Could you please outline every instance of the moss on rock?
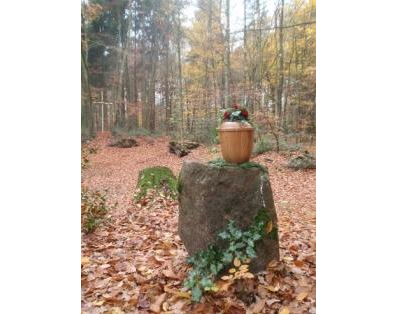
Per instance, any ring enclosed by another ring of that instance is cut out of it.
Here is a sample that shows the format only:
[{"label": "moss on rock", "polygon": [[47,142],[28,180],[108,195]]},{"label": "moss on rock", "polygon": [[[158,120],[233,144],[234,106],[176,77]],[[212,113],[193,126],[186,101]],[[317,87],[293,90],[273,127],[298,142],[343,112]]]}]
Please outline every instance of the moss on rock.
[{"label": "moss on rock", "polygon": [[268,171],[267,167],[258,163],[249,161],[241,164],[235,164],[226,162],[225,160],[221,158],[217,158],[208,162],[208,164],[217,168],[222,168],[231,167],[245,169],[254,168],[258,168],[263,172],[267,173]]}]

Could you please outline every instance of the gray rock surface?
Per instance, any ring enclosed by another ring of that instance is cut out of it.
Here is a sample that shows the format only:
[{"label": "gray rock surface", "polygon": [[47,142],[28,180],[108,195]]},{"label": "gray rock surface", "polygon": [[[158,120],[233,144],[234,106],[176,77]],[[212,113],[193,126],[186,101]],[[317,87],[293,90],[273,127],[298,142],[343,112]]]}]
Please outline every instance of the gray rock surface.
[{"label": "gray rock surface", "polygon": [[[224,230],[229,220],[234,220],[239,228],[245,230],[252,224],[253,220],[259,209],[265,207],[273,222],[273,226],[277,229],[277,218],[268,173],[256,167],[245,169],[237,167],[223,167],[219,168],[209,164],[193,161],[185,161],[182,167],[179,179],[179,215],[178,232],[190,256],[214,243],[221,247],[222,243],[217,234]],[[257,272],[263,270],[271,259],[279,259],[279,244],[277,240],[264,239],[256,244],[257,257],[251,261],[250,271]]]}]

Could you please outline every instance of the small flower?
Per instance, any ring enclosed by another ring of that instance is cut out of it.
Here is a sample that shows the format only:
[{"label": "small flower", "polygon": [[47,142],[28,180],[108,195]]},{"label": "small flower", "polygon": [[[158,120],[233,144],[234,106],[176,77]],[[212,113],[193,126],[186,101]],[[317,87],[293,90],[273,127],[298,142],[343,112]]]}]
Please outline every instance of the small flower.
[{"label": "small flower", "polygon": [[224,119],[227,119],[225,120],[229,119],[230,115],[230,114],[227,110],[224,114]]},{"label": "small flower", "polygon": [[246,120],[248,117],[248,111],[245,109],[244,108],[241,112],[241,114]]}]

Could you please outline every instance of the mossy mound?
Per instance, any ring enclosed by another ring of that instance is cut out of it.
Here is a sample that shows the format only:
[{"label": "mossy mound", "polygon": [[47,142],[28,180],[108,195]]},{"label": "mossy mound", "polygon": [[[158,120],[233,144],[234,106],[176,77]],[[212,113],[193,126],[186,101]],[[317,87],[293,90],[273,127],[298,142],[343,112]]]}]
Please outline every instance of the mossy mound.
[{"label": "mossy mound", "polygon": [[307,169],[316,169],[316,158],[312,155],[308,153],[303,153],[305,154],[296,157],[290,160],[288,167],[296,170]]},{"label": "mossy mound", "polygon": [[134,199],[139,200],[146,195],[148,190],[153,189],[163,191],[167,195],[171,196],[172,198],[176,198],[177,194],[177,182],[176,178],[171,170],[167,167],[159,166],[144,169],[139,172],[137,187],[137,192]]}]

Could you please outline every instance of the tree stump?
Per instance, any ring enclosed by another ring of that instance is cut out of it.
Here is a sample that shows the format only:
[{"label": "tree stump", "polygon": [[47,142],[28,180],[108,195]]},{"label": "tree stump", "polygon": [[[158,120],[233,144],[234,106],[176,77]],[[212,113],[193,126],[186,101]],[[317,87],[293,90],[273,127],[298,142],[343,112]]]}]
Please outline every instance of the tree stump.
[{"label": "tree stump", "polygon": [[257,272],[265,269],[266,265],[273,259],[279,259],[279,244],[277,234],[277,218],[267,169],[263,167],[250,167],[228,166],[220,167],[194,161],[187,161],[183,163],[178,182],[179,199],[179,211],[178,232],[189,254],[193,255],[199,251],[207,249],[211,243],[221,247],[222,242],[217,235],[224,229],[230,220],[234,220],[240,229],[245,230],[251,225],[258,211],[264,208],[271,219],[276,233],[276,239],[268,239],[260,240],[255,246],[257,257],[251,261],[250,268],[251,272]]},{"label": "tree stump", "polygon": [[296,170],[305,169],[316,169],[316,161],[315,157],[307,152],[305,152],[305,153],[294,158],[289,161],[288,167]]},{"label": "tree stump", "polygon": [[108,145],[111,147],[128,148],[134,147],[135,146],[139,146],[134,138],[120,138]]},{"label": "tree stump", "polygon": [[195,148],[199,147],[199,144],[195,142],[180,142],[173,141],[169,142],[169,152],[170,152],[177,155],[178,157],[182,157],[187,155],[189,154],[191,149],[195,149]]}]

